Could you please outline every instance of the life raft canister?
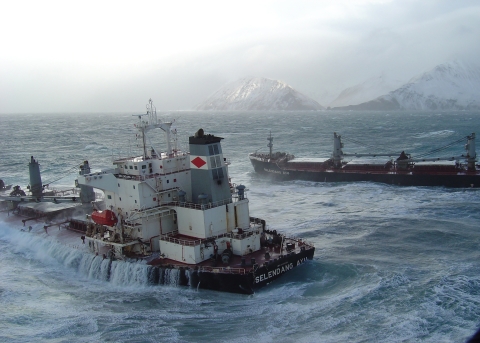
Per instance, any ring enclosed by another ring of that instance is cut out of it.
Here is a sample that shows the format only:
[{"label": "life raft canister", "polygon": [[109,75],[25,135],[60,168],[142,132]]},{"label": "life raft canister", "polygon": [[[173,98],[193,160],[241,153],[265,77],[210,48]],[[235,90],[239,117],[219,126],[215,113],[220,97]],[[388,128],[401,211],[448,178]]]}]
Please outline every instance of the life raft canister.
[{"label": "life raft canister", "polygon": [[91,217],[93,221],[97,224],[101,225],[114,226],[118,221],[117,217],[116,217],[115,213],[109,210],[105,210],[103,211],[96,211],[92,213]]}]

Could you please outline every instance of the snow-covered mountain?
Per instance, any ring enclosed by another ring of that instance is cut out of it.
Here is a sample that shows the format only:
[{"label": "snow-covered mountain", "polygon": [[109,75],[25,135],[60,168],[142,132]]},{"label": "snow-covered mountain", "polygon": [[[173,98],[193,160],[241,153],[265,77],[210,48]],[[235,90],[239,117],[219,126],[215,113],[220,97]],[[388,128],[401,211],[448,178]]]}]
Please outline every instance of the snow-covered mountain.
[{"label": "snow-covered mountain", "polygon": [[244,78],[226,85],[217,91],[207,99],[196,107],[197,110],[220,110],[224,111],[237,110],[319,110],[325,109],[314,100],[300,93],[285,83],[280,81],[263,78]]},{"label": "snow-covered mountain", "polygon": [[388,93],[400,87],[404,82],[397,80],[389,80],[383,72],[380,76],[372,78],[360,84],[348,88],[342,91],[337,98],[330,103],[328,107],[337,107],[360,104],[371,100]]},{"label": "snow-covered mountain", "polygon": [[399,88],[373,100],[356,105],[340,107],[334,109],[367,110],[480,110],[480,67],[455,60],[437,66],[430,71],[412,79],[407,83]]}]

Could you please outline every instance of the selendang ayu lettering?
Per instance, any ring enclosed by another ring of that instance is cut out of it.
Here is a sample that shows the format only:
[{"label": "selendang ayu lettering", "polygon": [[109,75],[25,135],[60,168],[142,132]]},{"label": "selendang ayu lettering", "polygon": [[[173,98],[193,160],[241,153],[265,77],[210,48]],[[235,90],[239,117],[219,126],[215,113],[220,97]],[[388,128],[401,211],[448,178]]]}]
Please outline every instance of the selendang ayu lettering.
[{"label": "selendang ayu lettering", "polygon": [[289,175],[289,172],[287,171],[274,170],[270,169],[264,168],[265,173],[266,172],[280,174]]},{"label": "selendang ayu lettering", "polygon": [[[259,283],[284,273],[291,269],[295,268],[294,267],[293,263],[289,263],[281,266],[279,266],[275,269],[268,271],[268,273],[265,273],[255,277],[255,283]],[[299,259],[297,262],[296,266],[297,266],[303,263],[307,260],[306,256],[305,258]]]}]

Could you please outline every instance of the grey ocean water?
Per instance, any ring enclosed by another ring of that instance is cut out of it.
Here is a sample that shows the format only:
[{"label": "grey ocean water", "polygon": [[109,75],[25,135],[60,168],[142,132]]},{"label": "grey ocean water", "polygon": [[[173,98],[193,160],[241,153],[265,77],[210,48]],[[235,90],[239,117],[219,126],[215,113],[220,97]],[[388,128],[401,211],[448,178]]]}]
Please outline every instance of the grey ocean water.
[{"label": "grey ocean water", "polygon": [[[247,153],[260,149],[266,151],[267,135],[272,131],[276,150],[287,151],[301,157],[327,157],[331,153],[333,131],[378,148],[374,151],[346,143],[344,151],[365,152],[402,151],[419,155],[474,132],[480,135],[480,113],[366,113],[326,112],[236,113],[180,112],[162,113],[160,117],[176,121],[181,146],[199,128],[224,138],[222,150],[231,163],[229,170],[234,183],[247,185],[251,214],[266,219],[269,227],[313,241],[317,248],[314,260],[284,276],[252,296],[245,296],[169,286],[148,286],[144,266],[119,265],[116,277],[109,282],[91,267],[91,259],[60,243],[13,229],[11,225],[0,222],[0,341],[12,342],[465,342],[480,326],[480,190],[418,187],[401,187],[369,183],[347,183],[275,182],[254,175]],[[136,149],[132,114],[23,114],[19,115],[0,115],[1,150],[0,177],[8,183],[28,185],[28,162],[32,154],[40,163],[44,183],[59,180],[51,186],[72,186],[76,176],[69,171],[87,158],[94,170],[109,167],[112,157],[124,156]],[[443,152],[449,156],[463,153],[462,144]]]}]

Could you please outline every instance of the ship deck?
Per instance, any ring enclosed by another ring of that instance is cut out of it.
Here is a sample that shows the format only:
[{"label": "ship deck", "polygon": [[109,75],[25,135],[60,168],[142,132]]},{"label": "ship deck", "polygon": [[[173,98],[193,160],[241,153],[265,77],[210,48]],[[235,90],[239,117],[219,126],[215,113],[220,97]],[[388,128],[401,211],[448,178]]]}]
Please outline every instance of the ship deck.
[{"label": "ship deck", "polygon": [[352,174],[358,173],[381,174],[399,174],[403,175],[407,174],[416,175],[480,175],[480,170],[470,171],[466,169],[457,167],[451,164],[417,164],[406,169],[400,169],[392,165],[378,163],[376,164],[372,163],[368,164],[358,163],[350,163],[345,164],[340,168],[334,168],[329,164],[317,162],[301,162],[293,163],[290,161],[284,164],[278,165],[278,168],[284,171],[294,171],[317,172]]},{"label": "ship deck", "polygon": [[[245,255],[244,256],[232,255],[228,263],[223,263],[221,257],[222,251],[219,251],[216,259],[212,257],[200,263],[193,265],[161,257],[151,260],[148,264],[156,266],[171,266],[189,268],[197,268],[206,271],[210,271],[227,272],[245,274],[250,272],[255,264],[259,266],[266,264],[272,261],[277,260],[290,253],[297,253],[304,249],[314,249],[312,245],[300,239],[294,238],[290,238],[284,237],[283,247],[279,244],[271,244],[267,243],[261,249]],[[183,235],[175,235],[175,238],[184,240],[187,245],[190,242],[198,242],[198,238],[191,237]],[[287,245],[289,248],[287,251]]]},{"label": "ship deck", "polygon": [[[99,255],[106,257],[113,244],[106,241],[96,244],[96,240],[90,237],[85,237],[85,231],[76,227],[67,217],[73,219],[77,218],[74,222],[84,222],[83,216],[73,216],[71,210],[74,209],[79,212],[85,212],[86,208],[78,204],[30,203],[24,208],[23,216],[13,215],[6,212],[3,221],[15,224],[19,230],[49,236],[66,245],[89,252],[95,252]],[[283,237],[283,244],[265,242],[261,249],[243,256],[232,255],[228,263],[223,263],[220,255],[224,252],[219,250],[217,259],[209,258],[198,264],[188,264],[166,258],[158,257],[134,255],[128,257],[135,259],[146,259],[149,265],[171,267],[177,268],[181,267],[200,270],[227,273],[246,274],[251,272],[255,264],[261,266],[273,261],[278,260],[291,253],[297,253],[303,250],[315,249],[312,245],[300,239],[280,236],[267,230],[267,236],[277,235],[277,237]],[[207,240],[180,234],[176,234],[168,237],[184,245],[189,246],[203,243]],[[249,235],[249,232],[244,232],[243,235]],[[51,215],[56,218],[47,219]],[[30,217],[32,211],[36,212]],[[230,236],[230,232],[224,236]]]}]

